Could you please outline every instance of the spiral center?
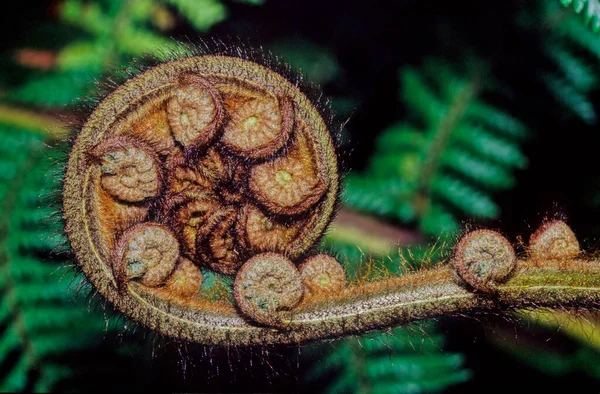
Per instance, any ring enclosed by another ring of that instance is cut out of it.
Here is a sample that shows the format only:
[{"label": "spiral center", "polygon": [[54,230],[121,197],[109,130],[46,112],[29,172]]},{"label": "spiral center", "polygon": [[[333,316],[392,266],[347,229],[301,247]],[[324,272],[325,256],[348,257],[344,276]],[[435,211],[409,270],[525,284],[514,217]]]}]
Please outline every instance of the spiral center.
[{"label": "spiral center", "polygon": [[318,283],[322,286],[326,287],[326,286],[330,285],[331,281],[331,280],[330,276],[324,273],[325,274],[320,275],[318,279]]},{"label": "spiral center", "polygon": [[285,171],[278,171],[276,174],[275,179],[278,184],[282,186],[287,186],[291,183],[292,183],[293,179],[292,175],[289,172]]},{"label": "spiral center", "polygon": [[255,116],[250,116],[244,121],[242,127],[244,131],[248,131],[252,129],[258,122],[258,118]]},{"label": "spiral center", "polygon": [[182,125],[186,126],[189,125],[189,117],[187,112],[183,112],[180,117],[180,121]]}]

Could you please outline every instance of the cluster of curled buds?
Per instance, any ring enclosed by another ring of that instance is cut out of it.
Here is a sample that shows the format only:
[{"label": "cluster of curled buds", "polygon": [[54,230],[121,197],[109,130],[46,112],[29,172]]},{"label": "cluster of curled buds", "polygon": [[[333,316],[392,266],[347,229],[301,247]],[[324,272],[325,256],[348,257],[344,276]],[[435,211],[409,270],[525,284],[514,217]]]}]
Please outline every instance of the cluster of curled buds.
[{"label": "cluster of curled buds", "polygon": [[[518,267],[518,260],[514,249],[510,242],[499,233],[491,230],[483,229],[466,233],[456,246],[454,256],[451,262],[461,282],[465,283],[474,290],[486,294],[495,294],[498,290],[498,286],[505,282],[514,274]],[[527,265],[537,267],[556,265],[565,265],[575,260],[580,253],[579,242],[571,229],[564,221],[558,220],[545,221],[531,236],[528,247],[528,261],[522,261],[521,265]]]},{"label": "cluster of curled buds", "polygon": [[178,307],[189,315],[201,310],[203,269],[235,277],[234,294],[238,310],[252,322],[272,326],[282,325],[279,313],[291,310],[304,299],[338,290],[345,286],[345,274],[340,264],[332,256],[310,254],[332,218],[338,197],[339,181],[335,148],[327,125],[315,107],[299,89],[280,75],[251,61],[226,56],[198,56],[161,64],[131,79],[101,102],[80,132],[69,159],[64,189],[64,210],[67,234],[83,271],[95,287],[125,313],[152,328],[164,324],[139,311],[149,305],[165,314]]},{"label": "cluster of curled buds", "polygon": [[[452,263],[406,273],[402,276],[346,284],[346,273],[335,257],[314,252],[315,245],[333,217],[340,189],[336,154],[329,127],[311,101],[292,83],[276,72],[248,60],[225,56],[196,56],[159,64],[129,80],[100,102],[79,133],[69,157],[63,191],[63,208],[67,235],[81,269],[97,291],[128,317],[161,334],[206,344],[239,346],[292,343],[357,334],[423,319],[472,311],[530,307],[600,306],[600,263],[579,258],[579,245],[572,231],[562,221],[547,222],[532,236],[526,258],[519,261],[511,244],[498,232],[479,230],[466,234],[456,247]],[[230,292],[217,293],[209,282],[227,276]]]}]

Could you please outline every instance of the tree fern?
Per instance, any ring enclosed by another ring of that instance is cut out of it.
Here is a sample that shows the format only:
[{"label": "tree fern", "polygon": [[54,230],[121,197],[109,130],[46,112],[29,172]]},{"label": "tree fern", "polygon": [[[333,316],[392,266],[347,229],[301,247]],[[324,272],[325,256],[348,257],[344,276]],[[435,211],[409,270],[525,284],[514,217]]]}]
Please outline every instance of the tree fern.
[{"label": "tree fern", "polygon": [[1,174],[3,186],[0,190],[0,200],[2,204],[0,243],[0,335],[0,365],[5,374],[0,376],[0,391],[20,391],[27,388],[47,392],[52,386],[70,373],[70,365],[61,363],[57,355],[98,344],[104,336],[106,328],[103,317],[91,315],[83,300],[76,296],[75,278],[64,260],[52,256],[64,243],[59,225],[48,219],[55,213],[44,198],[52,193],[56,179],[49,174],[50,162],[43,149],[42,135],[0,123],[0,165],[4,170]]},{"label": "tree fern", "polygon": [[519,121],[481,98],[482,82],[480,76],[464,77],[440,61],[432,61],[420,71],[407,67],[400,71],[402,89],[401,96],[410,111],[411,119],[392,124],[377,137],[374,155],[364,173],[350,173],[346,183],[345,204],[351,207],[408,223],[417,222],[421,230],[432,235],[457,231],[461,217],[498,218],[499,209],[492,197],[494,192],[510,188],[515,184],[514,170],[527,167],[527,160],[521,151],[521,144],[528,134],[527,128]]}]

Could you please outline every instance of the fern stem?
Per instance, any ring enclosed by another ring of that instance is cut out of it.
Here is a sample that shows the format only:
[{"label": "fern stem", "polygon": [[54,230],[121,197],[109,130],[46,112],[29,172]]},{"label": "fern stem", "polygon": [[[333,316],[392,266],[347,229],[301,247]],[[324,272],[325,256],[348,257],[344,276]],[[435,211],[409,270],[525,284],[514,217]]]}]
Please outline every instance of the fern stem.
[{"label": "fern stem", "polygon": [[179,336],[206,344],[243,346],[273,344],[296,344],[312,340],[334,338],[395,326],[408,324],[419,320],[487,311],[502,311],[529,308],[563,308],[567,307],[590,308],[600,306],[600,261],[531,261],[520,261],[516,274],[504,284],[499,285],[497,293],[493,296],[470,291],[456,282],[455,271],[447,265],[381,281],[352,286],[332,299],[323,300],[302,304],[287,316],[288,328],[283,330],[253,326],[238,315],[233,305],[215,302],[203,302],[187,307],[173,303],[166,305],[159,295],[160,290],[151,290],[132,283],[127,297],[109,290],[109,298],[130,316],[139,321],[142,315],[151,328],[166,335]]}]

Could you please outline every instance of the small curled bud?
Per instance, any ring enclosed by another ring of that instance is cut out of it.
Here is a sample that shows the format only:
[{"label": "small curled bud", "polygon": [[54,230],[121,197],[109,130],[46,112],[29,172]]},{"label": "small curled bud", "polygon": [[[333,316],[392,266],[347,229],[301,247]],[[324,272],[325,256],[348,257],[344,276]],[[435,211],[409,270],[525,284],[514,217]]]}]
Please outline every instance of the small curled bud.
[{"label": "small curled bud", "polygon": [[202,231],[198,233],[196,241],[196,249],[201,255],[205,263],[213,270],[227,275],[231,275],[235,274],[243,262],[241,259],[241,253],[238,249],[235,231],[236,212],[232,209],[224,209],[214,213],[207,225],[203,226]]},{"label": "small curled bud", "polygon": [[515,268],[517,259],[513,248],[509,241],[500,234],[494,231],[488,230],[476,230],[465,235],[458,244],[455,249],[455,253],[452,263],[461,278],[476,290],[486,293],[495,293],[497,285],[507,280]]},{"label": "small curled bud", "polygon": [[255,321],[270,326],[278,326],[282,325],[280,312],[292,309],[300,302],[303,294],[303,288],[300,274],[292,262],[283,256],[275,253],[265,253],[254,256],[246,262],[238,272],[234,284],[234,294],[237,305],[243,314]]},{"label": "small curled bud", "polygon": [[180,194],[176,197],[171,197],[173,202],[180,199],[184,201],[180,204],[177,204],[171,209],[167,219],[175,230],[182,242],[182,246],[184,253],[193,259],[196,253],[196,239],[201,228],[210,227],[210,219],[214,212],[220,209],[220,205],[212,194],[204,192],[189,192]]},{"label": "small curled bud", "polygon": [[146,222],[134,226],[125,232],[118,243],[113,260],[113,271],[120,284],[124,285],[131,280],[136,280],[147,286],[155,287],[164,283],[172,272],[179,256],[179,243],[173,234],[165,227],[155,223]]},{"label": "small curled bud", "polygon": [[211,143],[215,138],[222,120],[223,114],[221,102],[218,91],[205,79],[197,75],[191,74],[185,74],[180,77],[180,85],[167,105],[168,121],[175,139],[185,147],[202,148]]},{"label": "small curled bud", "polygon": [[298,138],[297,143],[290,148],[286,155],[269,162],[254,166],[250,171],[249,187],[255,197],[259,202],[273,213],[287,215],[299,214],[306,211],[320,199],[327,189],[321,179],[321,175],[316,162],[314,152],[310,149],[308,141],[304,138]]},{"label": "small curled bud", "polygon": [[344,289],[346,282],[346,277],[345,272],[342,266],[336,259],[329,255],[325,254],[318,254],[308,258],[300,265],[299,269],[302,280],[307,289],[307,293],[313,296],[318,295],[327,295],[336,293]]},{"label": "small curled bud", "polygon": [[210,148],[198,161],[195,167],[200,174],[211,181],[212,184],[226,183],[233,177],[234,165],[231,161],[226,160],[214,148]]},{"label": "small curled bud", "polygon": [[303,219],[276,218],[271,214],[266,214],[259,208],[252,204],[246,204],[241,208],[237,224],[237,229],[238,239],[241,245],[252,252],[257,253],[270,251],[281,253],[289,258],[294,259],[306,252],[306,248],[299,247],[299,241],[301,241],[306,231],[310,231],[315,222],[313,218]]},{"label": "small curled bud", "polygon": [[201,270],[190,260],[180,256],[178,264],[165,286],[170,292],[183,298],[190,298],[196,296],[199,292],[202,284],[203,276]]},{"label": "small curled bud", "polygon": [[223,144],[233,153],[244,158],[256,159],[265,158],[278,152],[288,141],[294,125],[294,114],[293,105],[290,99],[285,97],[270,98],[250,99],[238,105],[234,110],[230,110],[230,121],[225,125],[222,140]]},{"label": "small curled bud", "polygon": [[160,191],[161,176],[155,154],[143,143],[124,138],[115,138],[104,143],[95,148],[92,154],[98,158],[101,168],[101,185],[114,198],[127,202],[140,202],[157,196]]},{"label": "small curled bud", "polygon": [[529,251],[532,258],[540,259],[541,258],[550,258],[559,259],[576,257],[580,251],[580,245],[574,233],[566,223],[560,220],[555,220],[544,223],[531,237],[529,244]]}]

